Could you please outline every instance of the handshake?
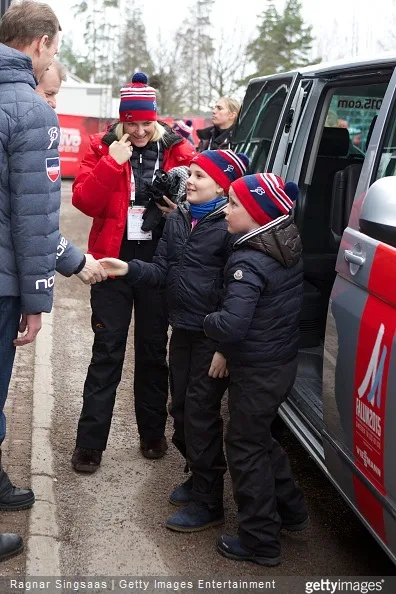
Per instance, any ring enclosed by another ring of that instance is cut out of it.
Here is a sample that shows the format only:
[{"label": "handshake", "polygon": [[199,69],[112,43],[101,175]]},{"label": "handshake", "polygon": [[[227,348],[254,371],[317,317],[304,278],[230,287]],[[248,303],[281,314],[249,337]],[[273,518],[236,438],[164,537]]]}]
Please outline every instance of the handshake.
[{"label": "handshake", "polygon": [[78,273],[75,275],[85,284],[92,285],[107,279],[108,278],[108,274],[99,261],[95,260],[91,254],[85,254],[85,258],[86,260],[84,268]]}]

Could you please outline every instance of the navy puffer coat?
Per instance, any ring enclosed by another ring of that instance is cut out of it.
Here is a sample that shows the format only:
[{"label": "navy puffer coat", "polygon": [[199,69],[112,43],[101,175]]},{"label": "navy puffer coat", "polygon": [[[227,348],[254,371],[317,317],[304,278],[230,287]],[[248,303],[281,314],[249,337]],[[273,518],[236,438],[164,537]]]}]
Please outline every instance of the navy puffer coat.
[{"label": "navy puffer coat", "polygon": [[166,286],[170,325],[175,328],[181,328],[189,330],[203,330],[203,321],[206,315],[217,310],[221,302],[223,286],[223,271],[236,237],[228,233],[223,206],[202,218],[191,231],[191,219],[186,203],[182,203],[168,217],[152,263],[133,260],[129,263],[128,282],[137,285],[149,286],[157,288]]},{"label": "navy puffer coat", "polygon": [[303,294],[303,265],[301,257],[302,247],[299,233],[290,215],[270,229],[265,230],[261,228],[244,236],[234,244],[234,251],[227,263],[224,274],[225,280],[225,297],[221,310],[208,315],[204,322],[205,333],[210,337],[220,342],[220,350],[230,364],[251,367],[268,367],[290,361],[296,357],[298,352],[299,334],[298,326]]},{"label": "navy puffer coat", "polygon": [[0,296],[19,296],[21,300],[21,311],[28,314],[34,314],[51,311],[52,306],[55,269],[65,276],[70,276],[83,265],[84,255],[59,233],[59,215],[61,191],[60,167],[58,150],[59,138],[59,123],[55,112],[35,91],[36,83],[30,57],[0,43]]}]

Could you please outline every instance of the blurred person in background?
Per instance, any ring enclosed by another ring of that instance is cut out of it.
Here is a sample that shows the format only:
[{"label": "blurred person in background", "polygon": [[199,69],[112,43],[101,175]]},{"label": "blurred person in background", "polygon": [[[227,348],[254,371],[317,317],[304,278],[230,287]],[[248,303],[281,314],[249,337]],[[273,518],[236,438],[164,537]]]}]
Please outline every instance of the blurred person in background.
[{"label": "blurred person in background", "polygon": [[197,150],[199,152],[206,150],[211,150],[226,149],[230,148],[232,134],[235,127],[240,109],[240,104],[235,99],[228,97],[223,97],[218,100],[213,109],[212,116],[212,126],[196,131],[197,135],[200,140]]},{"label": "blurred person in background", "polygon": [[[89,251],[97,258],[114,257],[126,262],[135,259],[151,262],[164,227],[165,217],[160,217],[158,224],[149,232],[141,232],[143,212],[149,203],[150,187],[158,169],[168,171],[176,166],[189,165],[194,153],[193,147],[183,138],[157,121],[156,89],[148,86],[147,75],[138,72],[133,75],[132,82],[122,88],[118,123],[112,126],[107,133],[94,134],[73,186],[73,205],[87,215],[94,218],[88,242]],[[168,381],[168,369],[166,361],[168,334],[168,316],[164,289],[136,288],[128,284],[124,278],[115,278],[91,289],[92,327],[94,334],[93,352],[84,387],[82,412],[78,424],[76,446],[72,459],[73,468],[79,472],[94,472],[99,467],[108,439],[117,389],[121,378],[129,327],[134,308],[134,394],[136,418],[140,437],[140,449],[143,456],[150,459],[163,458],[168,446],[164,433],[167,415]],[[165,215],[169,213],[177,206],[168,200],[169,206],[160,206]]]},{"label": "blurred person in background", "polygon": [[195,143],[194,139],[192,135],[194,128],[191,120],[182,121],[184,120],[177,120],[173,126],[173,130],[180,135],[185,138],[195,147]]}]

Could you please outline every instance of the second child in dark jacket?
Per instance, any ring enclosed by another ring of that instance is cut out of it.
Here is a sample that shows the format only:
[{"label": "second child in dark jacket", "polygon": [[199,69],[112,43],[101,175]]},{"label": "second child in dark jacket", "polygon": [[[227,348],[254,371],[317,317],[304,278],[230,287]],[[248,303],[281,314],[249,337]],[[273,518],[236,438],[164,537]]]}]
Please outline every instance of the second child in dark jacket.
[{"label": "second child in dark jacket", "polygon": [[200,530],[224,522],[223,497],[223,477],[226,470],[226,463],[223,451],[223,426],[220,411],[222,397],[227,386],[225,358],[218,350],[218,342],[206,337],[203,331],[203,322],[206,315],[215,311],[221,304],[224,266],[231,252],[235,236],[228,233],[224,215],[225,197],[231,182],[242,176],[248,164],[247,157],[228,151],[206,151],[194,157],[190,166],[191,174],[187,181],[187,203],[180,205],[169,215],[152,264],[133,259],[129,264],[113,259],[100,260],[110,275],[127,275],[126,280],[135,286],[158,288],[166,285],[169,321],[173,329],[169,349],[170,386],[172,402],[170,412],[174,421],[173,442],[185,459],[193,475],[174,490],[170,496],[170,502],[178,506],[186,505],[167,520],[166,527],[183,532]]},{"label": "second child in dark jacket", "polygon": [[270,427],[281,404],[291,389],[296,375],[299,333],[298,328],[303,292],[302,246],[298,231],[290,213],[299,188],[293,183],[284,185],[282,179],[272,174],[247,175],[231,185],[229,205],[225,209],[229,232],[246,234],[237,240],[224,272],[225,284],[225,295],[221,310],[208,315],[204,322],[205,334],[222,344],[222,352],[226,357],[230,380],[228,404],[230,413],[226,437],[226,451],[238,513],[238,537],[220,536],[217,543],[219,552],[230,559],[252,561],[262,565],[273,566],[280,562],[280,542],[279,535],[281,527],[293,531],[303,530],[309,523],[302,493],[293,479],[287,455],[271,434]]}]

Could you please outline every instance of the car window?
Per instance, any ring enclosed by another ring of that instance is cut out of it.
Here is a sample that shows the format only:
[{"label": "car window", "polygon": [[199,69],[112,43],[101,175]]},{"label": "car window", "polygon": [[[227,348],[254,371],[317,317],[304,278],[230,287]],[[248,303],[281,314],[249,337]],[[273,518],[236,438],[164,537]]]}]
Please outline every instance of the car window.
[{"label": "car window", "polygon": [[374,84],[335,88],[332,97],[325,121],[325,127],[346,128],[348,131],[350,139],[350,154],[362,155],[363,156],[366,152],[372,129],[379,111],[381,107],[384,95],[387,87],[387,83]]},{"label": "car window", "polygon": [[235,133],[233,143],[238,144],[250,140],[257,142],[265,138],[271,142],[275,132],[276,126],[292,82],[292,77],[284,77],[286,78],[253,82],[248,87],[243,103],[241,113]]},{"label": "car window", "polygon": [[374,173],[374,180],[387,176],[396,176],[396,102],[393,107],[391,115],[387,124],[386,131],[380,154],[377,167]]}]

